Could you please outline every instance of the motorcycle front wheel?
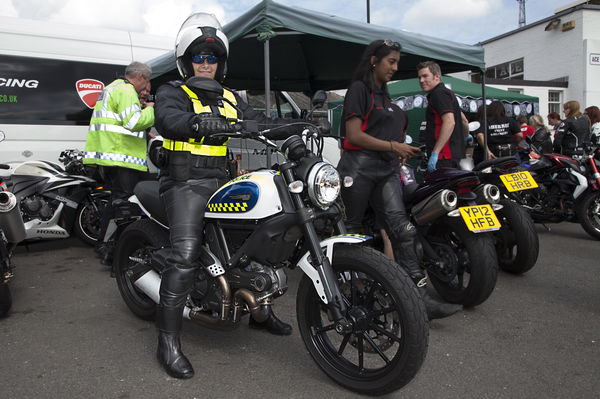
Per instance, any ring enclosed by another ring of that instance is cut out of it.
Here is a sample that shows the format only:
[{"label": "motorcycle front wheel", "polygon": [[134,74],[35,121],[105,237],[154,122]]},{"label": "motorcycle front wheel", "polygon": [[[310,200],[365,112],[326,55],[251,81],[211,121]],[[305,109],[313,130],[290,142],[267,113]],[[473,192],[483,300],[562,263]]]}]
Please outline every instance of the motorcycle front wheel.
[{"label": "motorcycle front wheel", "polygon": [[500,204],[504,207],[496,212],[502,226],[500,230],[495,233],[496,239],[496,248],[499,267],[504,271],[515,274],[521,274],[530,270],[535,264],[537,260],[539,252],[539,240],[535,225],[529,214],[519,205],[509,200],[501,200]]},{"label": "motorcycle front wheel", "polygon": [[101,228],[102,213],[104,209],[108,204],[108,197],[95,197],[93,203],[87,201],[80,205],[77,211],[74,227],[74,234],[85,243],[92,246],[95,245],[99,237]]},{"label": "motorcycle front wheel", "polygon": [[372,395],[380,395],[397,390],[412,380],[422,365],[427,351],[429,330],[425,308],[414,284],[403,270],[381,253],[371,248],[339,244],[335,246],[332,265],[340,291],[347,306],[346,317],[352,326],[352,331],[340,334],[335,331],[335,326],[328,316],[327,306],[320,300],[311,280],[305,275],[300,283],[297,296],[297,314],[300,333],[308,351],[319,367],[337,383],[355,392]]},{"label": "motorcycle front wheel", "polygon": [[125,229],[119,238],[114,255],[114,266],[116,279],[119,290],[124,301],[130,310],[137,316],[145,320],[154,320],[156,311],[156,303],[132,283],[127,273],[137,265],[140,259],[148,262],[151,256],[151,251],[169,245],[169,237],[167,232],[150,219],[143,219],[134,222]]},{"label": "motorcycle front wheel", "polygon": [[0,318],[6,317],[12,305],[12,298],[10,290],[8,283],[0,283]]},{"label": "motorcycle front wheel", "polygon": [[577,212],[581,225],[587,233],[595,239],[600,240],[600,192],[594,191],[586,194],[579,204]]},{"label": "motorcycle front wheel", "polygon": [[448,302],[452,303],[461,304],[465,307],[472,307],[483,303],[492,293],[496,285],[498,270],[498,263],[493,236],[489,233],[471,233],[464,225],[456,224],[442,223],[435,228],[431,235],[426,237],[446,266],[443,271],[429,272],[428,276],[432,284],[441,297]]}]

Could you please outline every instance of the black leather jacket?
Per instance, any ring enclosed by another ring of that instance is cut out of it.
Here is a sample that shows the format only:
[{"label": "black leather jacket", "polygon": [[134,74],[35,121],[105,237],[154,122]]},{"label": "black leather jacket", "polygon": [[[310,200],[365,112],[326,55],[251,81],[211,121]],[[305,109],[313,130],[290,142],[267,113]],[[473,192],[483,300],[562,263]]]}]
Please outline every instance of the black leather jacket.
[{"label": "black leather jacket", "polygon": [[571,155],[574,149],[579,146],[590,141],[590,121],[586,115],[581,115],[578,117],[569,117],[562,122],[559,127],[554,142],[554,151],[567,155]]}]

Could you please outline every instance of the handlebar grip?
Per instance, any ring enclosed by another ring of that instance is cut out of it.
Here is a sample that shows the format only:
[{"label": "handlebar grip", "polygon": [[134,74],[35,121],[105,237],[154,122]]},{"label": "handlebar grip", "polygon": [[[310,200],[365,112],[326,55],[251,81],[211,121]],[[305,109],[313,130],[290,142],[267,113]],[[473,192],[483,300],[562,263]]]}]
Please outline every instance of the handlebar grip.
[{"label": "handlebar grip", "polygon": [[0,169],[6,169],[6,170],[10,169],[10,165],[4,164],[0,164]]}]

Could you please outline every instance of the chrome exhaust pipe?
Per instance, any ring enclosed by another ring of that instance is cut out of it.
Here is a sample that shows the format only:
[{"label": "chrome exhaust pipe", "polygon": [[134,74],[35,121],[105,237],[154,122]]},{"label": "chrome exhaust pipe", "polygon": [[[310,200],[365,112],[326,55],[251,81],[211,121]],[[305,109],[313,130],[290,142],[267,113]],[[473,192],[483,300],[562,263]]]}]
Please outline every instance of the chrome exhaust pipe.
[{"label": "chrome exhaust pipe", "polygon": [[491,204],[495,204],[499,202],[501,198],[500,191],[496,185],[490,184],[485,184],[479,186],[474,190],[478,198],[482,199]]},{"label": "chrome exhaust pipe", "polygon": [[26,233],[24,223],[18,205],[18,200],[12,192],[6,191],[0,191],[0,227],[4,233],[8,242],[16,244],[20,242],[26,238]]},{"label": "chrome exhaust pipe", "polygon": [[421,225],[426,224],[447,213],[455,209],[458,203],[458,198],[455,192],[451,190],[445,189],[427,198],[412,207],[412,215],[416,224]]},{"label": "chrome exhaust pipe", "polygon": [[[160,300],[160,291],[161,277],[155,271],[151,269],[145,273],[140,277],[132,283],[145,294],[152,299],[152,301],[158,304]],[[191,310],[186,306],[183,311],[183,317],[187,319],[191,318],[190,316]]]}]

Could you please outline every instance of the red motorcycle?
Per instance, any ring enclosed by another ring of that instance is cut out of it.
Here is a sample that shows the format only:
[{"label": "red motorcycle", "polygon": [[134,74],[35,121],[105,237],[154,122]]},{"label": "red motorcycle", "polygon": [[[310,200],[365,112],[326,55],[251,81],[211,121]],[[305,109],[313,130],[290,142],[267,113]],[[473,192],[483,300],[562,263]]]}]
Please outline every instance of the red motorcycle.
[{"label": "red motorcycle", "polygon": [[577,149],[572,157],[553,153],[543,154],[529,142],[519,153],[523,161],[522,166],[532,174],[539,187],[532,189],[512,192],[511,197],[527,209],[536,223],[556,223],[564,221],[580,223],[586,232],[596,239],[600,240],[600,148],[596,145],[587,144]]}]

